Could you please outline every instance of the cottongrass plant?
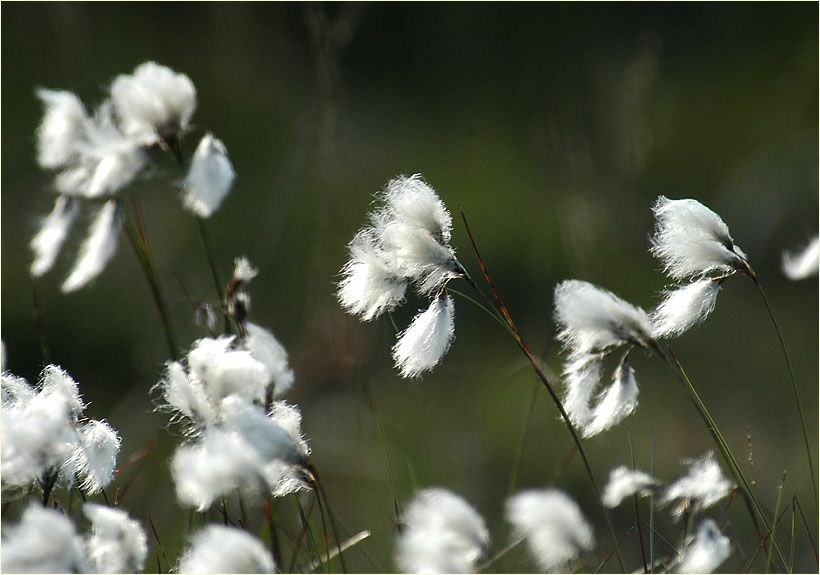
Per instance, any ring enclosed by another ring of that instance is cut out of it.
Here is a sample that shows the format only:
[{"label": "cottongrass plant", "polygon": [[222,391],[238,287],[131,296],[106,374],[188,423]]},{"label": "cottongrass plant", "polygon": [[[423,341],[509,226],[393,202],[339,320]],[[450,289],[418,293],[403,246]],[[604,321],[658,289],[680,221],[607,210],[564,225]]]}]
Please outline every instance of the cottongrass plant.
[{"label": "cottongrass plant", "polygon": [[78,534],[71,519],[60,511],[32,504],[25,509],[18,524],[4,529],[0,559],[2,571],[6,573],[133,573],[142,571],[147,554],[147,539],[143,528],[124,511],[106,506],[88,503],[82,508],[90,522],[91,532],[83,537]]},{"label": "cottongrass plant", "polygon": [[782,269],[785,276],[790,279],[796,281],[806,279],[818,275],[818,268],[820,265],[820,239],[816,235],[801,249],[794,252],[784,252],[782,256]]},{"label": "cottongrass plant", "polygon": [[405,512],[403,519],[404,527],[399,538],[396,560],[400,570],[405,573],[475,573],[477,560],[487,551],[489,544],[489,533],[483,519],[474,508],[462,498],[442,488],[427,488],[417,493]]},{"label": "cottongrass plant", "polygon": [[70,487],[76,483],[88,494],[100,493],[112,480],[121,442],[119,435],[107,422],[83,419],[84,405],[77,384],[67,373],[57,366],[49,365],[43,371],[37,387],[32,387],[23,379],[6,372],[2,377],[2,469],[3,489],[22,488],[36,483],[42,488],[45,503],[55,483]]},{"label": "cottongrass plant", "polygon": [[683,555],[675,570],[679,573],[712,573],[731,555],[731,545],[728,537],[721,534],[715,522],[710,519],[705,519],[700,523],[695,535],[689,539],[683,550]]},{"label": "cottongrass plant", "polygon": [[644,472],[622,466],[611,470],[609,479],[603,493],[602,500],[605,505],[610,508],[614,508],[620,505],[623,500],[636,494],[643,496],[651,495],[657,488],[661,484],[659,480]]},{"label": "cottongrass plant", "polygon": [[193,535],[190,545],[183,553],[178,565],[177,572],[183,574],[259,573],[276,573],[276,567],[270,553],[260,541],[244,530],[226,526],[210,525]]},{"label": "cottongrass plant", "polygon": [[680,518],[685,511],[696,513],[711,507],[731,493],[736,485],[725,477],[712,452],[709,452],[701,458],[683,461],[689,469],[685,475],[666,488],[660,502],[662,505],[677,502],[671,511],[674,518]]}]

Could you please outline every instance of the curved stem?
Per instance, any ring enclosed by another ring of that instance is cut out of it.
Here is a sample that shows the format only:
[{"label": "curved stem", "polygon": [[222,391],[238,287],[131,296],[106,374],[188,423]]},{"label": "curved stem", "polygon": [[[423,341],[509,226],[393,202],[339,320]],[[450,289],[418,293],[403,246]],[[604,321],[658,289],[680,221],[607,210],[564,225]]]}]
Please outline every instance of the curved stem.
[{"label": "curved stem", "polygon": [[[620,543],[617,537],[607,509],[603,505],[601,498],[601,492],[590,463],[579,436],[554,388],[537,360],[530,351],[492,279],[471,231],[463,210],[461,214],[468,235],[485,280],[497,304],[497,308],[508,327],[511,335],[532,366],[538,378],[542,383],[556,406],[570,433],[580,455],[586,471],[588,475],[598,502],[601,507],[609,533],[614,544],[614,548],[621,570],[625,572],[626,568],[620,548]],[[474,285],[477,292],[483,296],[482,292]]]},{"label": "curved stem", "polygon": [[791,383],[799,418],[808,461],[812,487],[812,493],[815,503],[815,510],[818,506],[818,492],[815,474],[815,470],[801,402],[792,365],[787,350],[780,328],[770,304],[761,284],[755,275],[752,278],[760,294],[772,323],[776,333],[787,367]]}]

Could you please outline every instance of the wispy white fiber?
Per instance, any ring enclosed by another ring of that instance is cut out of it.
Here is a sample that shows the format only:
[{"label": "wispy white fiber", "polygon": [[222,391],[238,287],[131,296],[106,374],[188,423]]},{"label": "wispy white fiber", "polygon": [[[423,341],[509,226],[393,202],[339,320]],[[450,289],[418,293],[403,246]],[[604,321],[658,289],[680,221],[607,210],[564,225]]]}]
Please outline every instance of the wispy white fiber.
[{"label": "wispy white fiber", "polygon": [[85,124],[84,136],[77,145],[77,153],[55,180],[55,187],[61,193],[89,198],[112,195],[132,182],[145,166],[147,158],[139,143],[122,134],[114,119],[111,104],[106,101]]},{"label": "wispy white fiber", "polygon": [[236,281],[248,283],[258,275],[258,271],[245,256],[241,256],[234,259],[234,270],[232,276]]},{"label": "wispy white fiber", "polygon": [[700,459],[688,460],[684,461],[688,468],[687,474],[669,486],[665,491],[661,501],[662,506],[677,500],[678,504],[671,510],[674,517],[679,518],[687,507],[692,508],[696,512],[710,507],[730,494],[735,485],[724,477],[721,468],[711,451]]},{"label": "wispy white fiber", "polygon": [[566,390],[562,403],[573,425],[580,427],[588,424],[591,416],[590,403],[601,378],[601,359],[597,356],[588,355],[571,361],[564,368],[564,383]]},{"label": "wispy white fiber", "polygon": [[183,185],[185,192],[183,199],[184,206],[199,217],[208,218],[217,210],[228,193],[235,178],[235,173],[223,142],[209,133],[204,136],[197,147],[187,175]]},{"label": "wispy white fiber", "polygon": [[256,488],[257,484],[262,481],[260,476],[261,462],[257,453],[239,434],[217,428],[205,429],[201,439],[197,443],[180,446],[171,458],[171,467],[177,498],[183,506],[196,507],[201,511],[206,509],[219,497],[242,487]]},{"label": "wispy white fiber", "polygon": [[187,76],[155,62],[147,62],[138,66],[131,75],[119,75],[113,82],[110,89],[112,101],[121,120],[126,133],[146,145],[153,144],[160,140],[174,137],[186,129],[196,108],[196,91],[194,85]]},{"label": "wispy white fiber", "polygon": [[508,499],[506,505],[506,518],[513,527],[516,535],[525,539],[532,554],[541,569],[548,572],[560,571],[568,562],[577,557],[581,552],[591,550],[594,545],[593,531],[577,504],[562,491],[548,489],[524,491]]},{"label": "wispy white fiber", "polygon": [[47,366],[42,372],[40,384],[41,394],[49,398],[57,397],[65,401],[66,408],[71,418],[75,421],[86,407],[81,396],[78,383],[64,370],[58,366],[52,364]]},{"label": "wispy white fiber", "polygon": [[284,347],[269,330],[250,322],[245,322],[245,335],[243,341],[243,345],[255,359],[264,365],[267,375],[267,386],[273,386],[272,397],[279,397],[292,387],[295,377],[288,363],[288,354]]},{"label": "wispy white fiber", "polygon": [[714,309],[720,288],[719,282],[707,277],[683,286],[679,286],[664,293],[662,301],[652,313],[652,319],[654,323],[654,337],[659,338],[677,337],[695,325],[705,320]]},{"label": "wispy white fiber", "polygon": [[115,201],[111,200],[107,202],[98,212],[90,228],[88,236],[81,246],[78,258],[70,274],[61,287],[62,291],[66,293],[75,291],[83,287],[100,274],[116,251],[119,231],[122,223],[122,219]]},{"label": "wispy white fiber", "polygon": [[735,243],[730,234],[728,227],[716,213],[694,199],[672,200],[661,195],[652,207],[657,226],[651,239],[651,253],[662,261],[666,272],[670,277],[679,280],[715,271],[727,273],[739,269],[745,269],[745,255]]},{"label": "wispy white fiber", "polygon": [[74,475],[81,481],[81,487],[89,494],[95,494],[104,489],[112,480],[121,443],[121,439],[115,430],[105,421],[92,420],[78,428],[78,442],[68,464],[73,470]]},{"label": "wispy white fiber", "polygon": [[41,122],[37,130],[37,161],[42,168],[57,168],[64,165],[75,156],[79,142],[83,136],[87,119],[86,109],[76,95],[71,92],[42,89],[37,89],[36,94],[44,106],[44,114]]},{"label": "wispy white fiber", "polygon": [[695,537],[690,539],[683,553],[683,557],[676,570],[679,573],[713,573],[731,554],[731,545],[728,537],[722,535],[713,519],[705,519],[700,523]]},{"label": "wispy white fiber", "polygon": [[593,410],[589,422],[581,429],[584,437],[591,437],[609,429],[621,422],[635,410],[638,404],[638,395],[639,391],[636,380],[634,371],[628,363],[622,362],[616,369],[613,375],[613,380],[610,386],[603,392]]},{"label": "wispy white fiber", "polygon": [[90,571],[82,547],[82,541],[76,533],[73,523],[63,513],[34,504],[30,504],[23,513],[19,524],[2,528],[2,554],[0,554],[0,571],[7,573],[84,573]]},{"label": "wispy white fiber", "polygon": [[37,233],[31,241],[30,246],[35,256],[30,268],[31,274],[36,277],[42,276],[52,268],[58,254],[79,211],[79,205],[75,199],[60,195],[56,198],[54,207],[48,216],[44,218]]},{"label": "wispy white fiber", "polygon": [[349,245],[350,258],[341,271],[342,279],[339,283],[337,295],[340,304],[347,312],[358,316],[364,321],[369,321],[378,317],[385,312],[391,311],[404,301],[407,284],[396,264],[379,244],[372,230],[365,230],[358,233]]},{"label": "wispy white fiber", "polygon": [[555,318],[560,328],[558,336],[572,356],[594,353],[626,343],[636,343],[643,346],[651,340],[652,326],[651,320],[644,310],[625,301],[608,291],[585,281],[575,280],[566,280],[557,285],[555,289]]},{"label": "wispy white fiber", "polygon": [[818,275],[818,267],[820,264],[820,240],[815,236],[805,247],[798,251],[794,252],[784,252],[782,258],[782,266],[783,272],[789,279],[796,280],[801,280],[809,277]]},{"label": "wispy white fiber", "polygon": [[276,459],[292,464],[299,464],[304,462],[304,455],[298,448],[290,434],[273,420],[267,416],[262,408],[236,396],[232,396],[223,400],[221,410],[224,428],[236,432],[256,453],[263,463]]},{"label": "wispy white fiber", "polygon": [[210,424],[216,420],[216,412],[208,397],[203,385],[199,380],[189,377],[184,368],[179,362],[169,362],[166,366],[165,375],[159,384],[164,400],[170,408],[195,423]]},{"label": "wispy white fiber", "polygon": [[178,570],[179,574],[271,573],[275,572],[275,566],[271,555],[264,545],[245,530],[216,525],[210,525],[195,535],[192,539],[191,544],[180,559]]},{"label": "wispy white fiber", "polygon": [[648,474],[644,472],[628,468],[623,465],[612,470],[602,496],[602,501],[607,508],[615,508],[625,499],[637,493],[642,496],[648,495],[656,488],[660,485],[659,481]]},{"label": "wispy white fiber", "polygon": [[195,342],[188,355],[189,375],[201,383],[212,405],[217,406],[221,400],[231,395],[236,395],[252,401],[257,400],[261,402],[265,396],[265,390],[268,380],[268,373],[265,365],[255,359],[248,350],[232,349],[233,337],[220,337],[218,338],[204,338]]},{"label": "wispy white fiber", "polygon": [[423,372],[431,369],[438,364],[449,348],[454,337],[454,304],[450,295],[435,298],[427,309],[416,316],[411,323],[399,336],[397,341],[392,350],[394,361],[402,376],[406,378],[419,377]]},{"label": "wispy white fiber", "polygon": [[385,206],[393,220],[401,222],[429,233],[435,241],[442,245],[447,245],[451,239],[452,220],[451,216],[444,204],[430,185],[426,183],[419,173],[409,177],[401,176],[395,178],[390,181],[382,195]]},{"label": "wispy white fiber", "polygon": [[402,275],[415,283],[417,291],[421,294],[428,295],[433,293],[451,278],[459,277],[461,269],[450,246],[439,243],[429,231],[398,220],[386,223],[379,231],[386,250]]},{"label": "wispy white fiber", "polygon": [[123,510],[87,502],[83,507],[84,513],[91,522],[92,532],[84,541],[89,560],[96,573],[139,573],[143,568],[148,551],[145,530]]},{"label": "wispy white fiber", "polygon": [[0,387],[2,391],[2,407],[10,407],[16,405],[23,405],[27,403],[37,395],[36,390],[30,386],[24,378],[15,376],[12,373],[4,371],[2,374],[2,383]]},{"label": "wispy white fiber", "polygon": [[396,560],[400,570],[405,573],[474,573],[476,561],[482,556],[489,546],[489,533],[481,516],[462,498],[444,489],[438,488],[429,488],[418,492],[406,510],[403,519],[405,526],[399,538]]},{"label": "wispy white fiber", "polygon": [[[280,459],[276,459],[265,464],[264,475],[274,497],[280,497],[307,489],[312,486],[307,482],[301,467]],[[301,432],[301,414],[298,408],[283,401],[273,403],[268,417],[283,429],[289,436],[301,460],[306,461],[311,451]]]}]

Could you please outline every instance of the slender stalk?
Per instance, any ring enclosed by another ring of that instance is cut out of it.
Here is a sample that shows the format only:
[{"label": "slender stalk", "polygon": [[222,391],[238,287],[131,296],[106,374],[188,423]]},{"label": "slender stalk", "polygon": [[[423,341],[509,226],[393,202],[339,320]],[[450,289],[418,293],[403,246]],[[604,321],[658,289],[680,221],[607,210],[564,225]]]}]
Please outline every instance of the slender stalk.
[{"label": "slender stalk", "polygon": [[[655,534],[654,494],[654,490],[650,492],[649,499],[649,552],[650,556],[649,569],[650,574],[654,572],[655,554],[654,536]],[[656,441],[653,435],[652,442],[650,465],[650,475],[654,478],[655,470],[655,457]]]},{"label": "slender stalk", "polygon": [[476,572],[480,573],[489,567],[493,565],[499,560],[510,552],[522,542],[525,540],[523,538],[519,538],[514,541],[508,545],[489,559],[480,565],[476,568]]},{"label": "slender stalk", "polygon": [[[766,539],[763,538],[758,521],[758,515],[766,530],[770,530],[770,524],[749,483],[738,464],[736,459],[702,399],[694,387],[671,348],[666,346],[674,361],[674,366],[658,344],[653,342],[653,348],[658,354],[662,361],[689,393],[690,398],[704,421],[741,491],[752,519],[764,547]],[[773,534],[771,541],[785,567],[785,558]]]},{"label": "slender stalk", "polygon": [[[158,313],[162,322],[170,356],[174,360],[178,360],[177,348],[172,324],[168,310],[150,254],[150,250],[145,229],[141,224],[137,200],[133,199],[133,213],[126,218],[126,231],[132,247],[140,263],[150,287]],[[123,206],[122,201],[119,205]]]},{"label": "slender stalk", "polygon": [[[171,564],[169,560],[168,556],[162,543],[152,517],[149,514],[148,520],[151,531],[158,546],[162,557],[165,561],[166,565],[170,568]],[[159,566],[159,555],[157,558],[158,568]]]},{"label": "slender stalk", "polygon": [[812,456],[811,449],[801,402],[792,365],[788,353],[780,328],[765,292],[756,275],[751,275],[752,279],[758,289],[774,328],[785,360],[791,383],[800,422],[808,463],[812,486],[812,493],[815,504],[815,509],[818,509],[818,492],[815,474],[815,467]]},{"label": "slender stalk", "polygon": [[[494,283],[487,267],[481,255],[464,213],[462,210],[461,214],[468,235],[485,280],[497,304],[498,309],[509,328],[511,335],[531,364],[537,376],[544,386],[558,409],[575,443],[589,477],[597,499],[601,507],[610,536],[614,544],[619,565],[622,571],[626,570],[618,539],[607,510],[601,500],[601,492],[590,463],[579,436],[576,431],[565,410],[562,403],[548,378],[539,363],[529,349]],[[477,292],[483,296],[482,292],[475,287]]]},{"label": "slender stalk", "polygon": [[224,288],[224,284],[220,281],[216,265],[216,260],[214,248],[208,231],[205,219],[197,217],[200,232],[207,255],[212,276],[217,296],[217,301],[223,306]]},{"label": "slender stalk", "polygon": [[32,286],[32,290],[34,306],[34,318],[35,326],[40,344],[42,357],[45,364],[51,363],[50,358],[50,350],[46,334],[43,309],[37,281],[34,277],[31,278]]},{"label": "slender stalk", "polygon": [[802,508],[796,495],[794,495],[793,500],[799,512],[813,552],[815,559],[820,566],[820,559],[818,559],[818,550],[811,533],[808,523],[804,514]]},{"label": "slender stalk", "polygon": [[[780,512],[780,507],[782,499],[782,495],[784,486],[786,479],[786,472],[784,471],[782,479],[779,486],[776,502],[774,516],[777,518]],[[773,546],[771,546],[768,551],[765,566],[765,573],[769,573],[771,568],[772,562],[772,554]],[[772,533],[774,530],[774,525],[772,528]],[[788,569],[788,564],[786,566]]]},{"label": "slender stalk", "polygon": [[[644,573],[648,573],[647,561],[643,538],[642,531],[640,526],[641,522],[638,500],[638,495],[636,492],[633,496],[634,507],[636,520],[635,530],[637,530]],[[635,466],[635,459],[634,446],[631,438],[631,434],[628,431],[627,434],[630,451],[631,466],[634,472]]]},{"label": "slender stalk", "polygon": [[792,512],[791,516],[790,537],[790,545],[789,560],[787,572],[789,573],[793,573],[796,536],[796,510],[794,501],[793,497],[791,506]]},{"label": "slender stalk", "polygon": [[311,464],[308,469],[315,479],[314,483],[317,489],[317,494],[319,498],[320,511],[322,507],[322,500],[324,500],[324,506],[327,510],[328,519],[329,519],[337,547],[339,550],[338,557],[344,574],[348,572],[343,555],[343,551],[340,546],[341,542],[336,524],[335,518],[330,506],[329,500],[324,489],[321,481],[314,467]]}]

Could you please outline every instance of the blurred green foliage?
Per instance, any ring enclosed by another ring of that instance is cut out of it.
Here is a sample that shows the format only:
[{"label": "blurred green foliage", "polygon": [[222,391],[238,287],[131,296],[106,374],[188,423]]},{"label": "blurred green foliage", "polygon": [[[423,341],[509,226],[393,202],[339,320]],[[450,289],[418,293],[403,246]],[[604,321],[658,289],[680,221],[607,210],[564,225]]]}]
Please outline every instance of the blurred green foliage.
[{"label": "blurred green foliage", "polygon": [[[333,298],[336,275],[346,258],[345,245],[363,222],[373,194],[394,174],[422,172],[455,215],[463,207],[498,285],[531,346],[554,372],[560,369],[550,312],[552,286],[564,278],[589,279],[649,309],[666,282],[647,250],[652,221],[649,206],[658,195],[697,198],[721,214],[760,274],[786,335],[813,438],[818,426],[818,281],[787,282],[778,271],[780,254],[818,232],[818,8],[816,3],[580,4],[256,4],[232,3],[5,3],[2,7],[2,331],[10,371],[33,380],[43,364],[35,326],[27,244],[52,202],[49,177],[34,162],[34,131],[41,114],[34,87],[71,89],[90,107],[104,99],[107,81],[150,58],[190,75],[198,90],[197,128],[212,131],[226,143],[238,175],[231,197],[208,222],[223,278],[237,255],[247,255],[262,271],[252,285],[252,320],[271,328],[289,350],[298,381],[287,399],[300,405],[316,463],[347,535],[368,528],[373,534],[363,545],[381,570],[391,570],[396,530],[382,447],[361,386],[369,386],[384,428],[402,499],[410,498],[414,486],[441,485],[467,497],[489,521],[497,549],[503,547],[503,503],[536,381],[511,340],[478,309],[458,300],[455,344],[442,365],[421,381],[401,381],[389,363],[394,331],[386,318],[367,326],[342,313]],[[150,390],[168,357],[147,283],[124,237],[115,259],[92,286],[66,297],[58,289],[83,233],[79,226],[53,271],[39,283],[51,356],[79,381],[92,417],[106,418],[124,437],[121,461],[154,444],[123,505],[144,521],[151,516],[172,558],[183,543],[187,514],[175,506],[167,459],[180,438],[166,430],[167,417],[153,413]],[[739,276],[727,282],[710,320],[676,341],[675,348],[735,451],[746,461],[747,433],[753,445],[753,465],[745,463],[761,498],[771,510],[782,470],[789,469],[785,495],[797,494],[812,523],[816,518],[790,386],[773,331],[752,283]],[[656,475],[669,482],[679,475],[681,458],[699,456],[713,445],[684,392],[652,357],[634,361],[641,389],[640,408],[622,426],[585,443],[600,481],[630,457],[626,433],[632,433],[638,466],[648,470],[652,440],[657,440]],[[161,279],[182,346],[202,335],[175,277],[181,277],[194,297],[214,301],[213,285],[195,220],[182,210],[173,183],[182,176],[169,157],[154,155],[157,180],[136,183]],[[519,478],[521,487],[555,485],[573,495],[596,526],[599,559],[610,549],[597,504],[577,457],[561,470],[572,444],[545,392],[538,390]],[[735,500],[728,515],[742,545],[722,569],[733,572],[756,545],[746,510]],[[479,275],[462,225],[457,216],[453,241],[467,267]],[[796,570],[816,568],[805,535],[799,534]],[[505,571],[535,569],[520,550],[499,563]],[[629,537],[623,549],[630,567],[641,564],[637,541]],[[347,559],[355,571],[376,568],[355,548]],[[626,506],[613,514],[619,534],[635,521]],[[394,317],[405,326],[420,302],[413,300]],[[659,527],[670,538],[681,532],[660,512]],[[197,142],[193,135],[184,143],[189,155]]]}]

